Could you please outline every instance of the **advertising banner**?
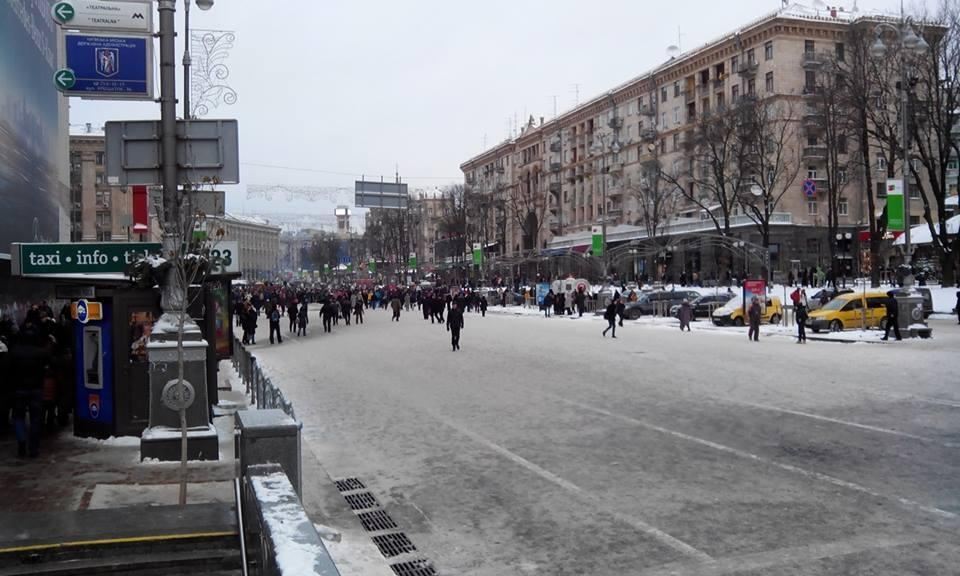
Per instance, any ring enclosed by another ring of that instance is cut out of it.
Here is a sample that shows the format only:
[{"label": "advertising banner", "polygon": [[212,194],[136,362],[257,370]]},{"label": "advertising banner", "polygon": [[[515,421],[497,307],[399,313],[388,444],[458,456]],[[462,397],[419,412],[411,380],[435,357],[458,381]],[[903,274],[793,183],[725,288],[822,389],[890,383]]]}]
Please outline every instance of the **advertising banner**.
[{"label": "advertising banner", "polygon": [[892,231],[904,231],[905,224],[904,205],[903,184],[902,180],[896,179],[887,179],[887,205],[888,229]]},{"label": "advertising banner", "polygon": [[478,266],[482,264],[483,260],[482,245],[479,243],[473,243],[473,252],[472,250],[473,258],[473,264]]},{"label": "advertising banner", "polygon": [[543,306],[545,297],[549,291],[551,287],[550,283],[538,283],[536,286],[536,294],[537,302],[538,306]]},{"label": "advertising banner", "polygon": [[766,295],[766,280],[758,279],[760,280],[745,280],[743,284],[743,298],[744,316],[746,317],[753,297],[757,297],[759,301],[762,311],[765,311]]},{"label": "advertising banner", "polygon": [[603,256],[603,234],[601,226],[594,226],[592,229],[592,252],[593,256]]}]

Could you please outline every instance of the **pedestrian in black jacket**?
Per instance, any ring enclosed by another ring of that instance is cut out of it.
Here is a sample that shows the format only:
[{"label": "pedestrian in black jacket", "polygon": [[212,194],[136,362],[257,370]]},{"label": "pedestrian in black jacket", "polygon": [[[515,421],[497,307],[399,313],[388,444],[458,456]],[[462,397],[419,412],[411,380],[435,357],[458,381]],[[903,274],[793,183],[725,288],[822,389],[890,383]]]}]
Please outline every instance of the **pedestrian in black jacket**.
[{"label": "pedestrian in black jacket", "polygon": [[453,302],[447,315],[446,324],[447,329],[451,334],[452,351],[456,351],[460,349],[460,333],[464,326],[464,322],[463,313],[459,306],[459,302]]},{"label": "pedestrian in black jacket", "polygon": [[334,307],[328,299],[324,301],[320,311],[323,326],[323,330],[326,334],[332,332],[332,326],[334,318],[337,314]]},{"label": "pedestrian in black jacket", "polygon": [[274,333],[276,333],[278,343],[282,343],[281,328],[280,324],[282,315],[278,305],[272,305],[268,308],[269,330],[269,338],[271,346],[274,342]]},{"label": "pedestrian in black jacket", "polygon": [[[10,365],[12,376],[14,399],[13,414],[19,457],[37,457],[39,453],[39,441],[42,422],[42,401],[44,380],[47,368],[51,365],[52,361],[48,340],[33,326],[27,326],[19,335],[16,343],[10,353]],[[29,413],[29,428],[26,419]]]},{"label": "pedestrian in black jacket", "polygon": [[808,313],[805,305],[804,305],[802,301],[795,304],[795,317],[798,328],[798,343],[806,343],[805,323],[808,318]]},{"label": "pedestrian in black jacket", "polygon": [[611,302],[607,307],[604,314],[604,318],[607,320],[608,324],[607,328],[603,330],[602,334],[605,338],[607,332],[612,330],[612,338],[616,339],[616,330],[617,308],[620,299],[618,299]]},{"label": "pedestrian in black jacket", "polygon": [[[479,300],[479,305],[482,317],[484,317],[487,310],[488,304],[486,296],[481,296]],[[960,293],[958,293],[958,301],[960,301]]]},{"label": "pedestrian in black jacket", "polygon": [[896,340],[900,341],[902,339],[899,327],[899,305],[892,291],[888,293],[888,297],[885,304],[886,308],[886,316],[885,320],[886,324],[885,333],[882,339],[884,341],[888,340],[891,328],[893,329]]}]

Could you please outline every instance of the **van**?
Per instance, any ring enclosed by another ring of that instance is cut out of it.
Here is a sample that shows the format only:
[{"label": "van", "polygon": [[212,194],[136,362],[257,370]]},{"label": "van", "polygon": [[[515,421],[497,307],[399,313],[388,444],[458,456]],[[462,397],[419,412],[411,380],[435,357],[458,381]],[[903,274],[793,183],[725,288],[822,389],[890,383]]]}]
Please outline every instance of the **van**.
[{"label": "van", "polygon": [[822,330],[839,331],[859,328],[865,323],[866,328],[874,328],[885,329],[887,293],[880,291],[870,291],[865,294],[861,293],[850,293],[838,295],[819,309],[809,313],[806,324],[816,333]]},{"label": "van", "polygon": [[[714,324],[718,326],[730,325],[739,326],[744,326],[746,322],[745,310],[742,297],[736,297],[723,306],[714,310],[711,318]],[[761,318],[761,323],[779,324],[783,316],[783,309],[781,300],[777,297],[767,297]]]}]

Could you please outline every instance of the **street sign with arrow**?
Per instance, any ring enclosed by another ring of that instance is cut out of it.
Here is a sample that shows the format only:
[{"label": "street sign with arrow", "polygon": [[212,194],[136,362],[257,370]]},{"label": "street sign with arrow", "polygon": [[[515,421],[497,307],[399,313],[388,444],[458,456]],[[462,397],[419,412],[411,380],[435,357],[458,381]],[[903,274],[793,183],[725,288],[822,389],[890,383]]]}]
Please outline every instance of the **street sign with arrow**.
[{"label": "street sign with arrow", "polygon": [[87,31],[127,32],[153,34],[153,17],[151,2],[142,0],[60,0],[51,7],[51,14],[55,22],[65,28]]},{"label": "street sign with arrow", "polygon": [[76,76],[72,69],[59,69],[54,75],[54,79],[57,89],[62,91],[71,89],[76,84]]}]

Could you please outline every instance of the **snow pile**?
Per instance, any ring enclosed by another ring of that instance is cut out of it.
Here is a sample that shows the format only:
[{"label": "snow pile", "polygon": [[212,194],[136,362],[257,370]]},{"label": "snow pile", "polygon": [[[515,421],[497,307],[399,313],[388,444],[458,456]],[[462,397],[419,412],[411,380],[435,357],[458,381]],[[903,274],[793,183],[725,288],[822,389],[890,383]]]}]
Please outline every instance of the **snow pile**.
[{"label": "snow pile", "polygon": [[105,439],[101,439],[76,436],[76,440],[86,443],[95,444],[105,447],[139,447],[140,443],[140,438],[133,436],[125,436],[117,437],[111,436]]},{"label": "snow pile", "polygon": [[157,269],[166,264],[167,260],[161,256],[155,255],[149,255],[144,259],[152,268]]},{"label": "snow pile", "polygon": [[261,476],[252,476],[251,486],[257,500],[260,505],[265,531],[269,533],[275,555],[277,566],[283,575],[336,575],[337,571],[315,528],[299,501],[286,475],[280,471]]}]

